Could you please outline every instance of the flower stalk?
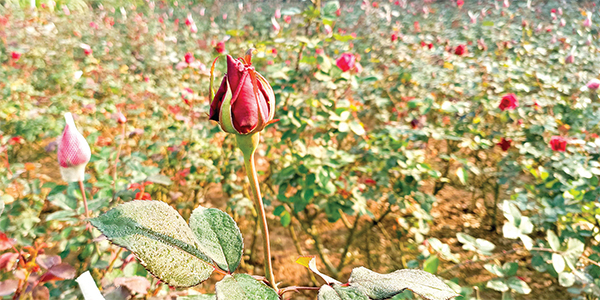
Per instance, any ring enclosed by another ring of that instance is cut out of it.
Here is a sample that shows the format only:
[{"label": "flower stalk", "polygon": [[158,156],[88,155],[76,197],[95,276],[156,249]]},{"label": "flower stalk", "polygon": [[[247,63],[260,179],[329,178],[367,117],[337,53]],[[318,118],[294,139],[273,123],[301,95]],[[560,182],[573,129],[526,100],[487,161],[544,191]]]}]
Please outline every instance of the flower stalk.
[{"label": "flower stalk", "polygon": [[277,291],[277,288],[274,276],[271,255],[269,233],[266,215],[262,199],[258,178],[254,156],[255,151],[258,146],[260,138],[260,132],[247,135],[236,135],[239,149],[240,148],[243,153],[246,172],[249,180],[254,200],[254,203],[258,216],[257,220],[260,224],[263,235],[264,257],[265,276],[271,287]]}]

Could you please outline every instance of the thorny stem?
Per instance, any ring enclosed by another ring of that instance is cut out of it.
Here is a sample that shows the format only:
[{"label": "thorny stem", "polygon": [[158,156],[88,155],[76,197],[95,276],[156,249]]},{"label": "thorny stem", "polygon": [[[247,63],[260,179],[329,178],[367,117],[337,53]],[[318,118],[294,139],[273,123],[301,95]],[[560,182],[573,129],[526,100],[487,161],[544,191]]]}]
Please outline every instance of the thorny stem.
[{"label": "thorny stem", "polygon": [[258,214],[258,220],[260,223],[263,234],[264,252],[265,275],[271,287],[277,291],[277,288],[274,276],[271,258],[271,252],[268,227],[267,220],[259,185],[254,156],[255,151],[258,145],[260,135],[259,133],[255,133],[248,136],[244,136],[238,135],[238,144],[244,155],[244,160],[247,176],[249,180],[253,195],[255,208]]},{"label": "thorny stem", "polygon": [[111,272],[117,259],[119,258],[119,256],[123,250],[123,248],[119,248],[119,249],[115,256],[110,263],[108,267],[106,272],[107,274]]},{"label": "thorny stem", "polygon": [[356,218],[354,222],[354,223],[350,229],[348,236],[346,240],[346,244],[342,253],[342,255],[339,263],[337,269],[339,271],[341,271],[345,265],[347,257],[350,247],[354,240],[354,236],[358,223],[360,216],[357,214]]}]

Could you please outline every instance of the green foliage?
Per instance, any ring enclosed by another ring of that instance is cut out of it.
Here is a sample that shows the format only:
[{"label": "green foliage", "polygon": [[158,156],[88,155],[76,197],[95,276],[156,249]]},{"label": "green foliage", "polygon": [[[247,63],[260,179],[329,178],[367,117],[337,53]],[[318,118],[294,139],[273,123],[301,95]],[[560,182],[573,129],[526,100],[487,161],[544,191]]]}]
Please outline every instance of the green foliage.
[{"label": "green foliage", "polygon": [[453,290],[442,280],[436,276],[421,270],[404,269],[388,274],[379,274],[363,267],[353,269],[349,280],[350,286],[365,293],[369,297],[376,300],[389,298],[407,289],[410,290],[424,298],[430,300],[444,300],[451,299],[459,295]]},{"label": "green foliage", "polygon": [[184,287],[195,286],[208,278],[213,271],[208,254],[214,253],[204,253],[200,250],[198,236],[202,237],[206,228],[196,227],[192,230],[177,212],[165,203],[158,201],[133,201],[121,205],[96,218],[89,221],[114,243],[126,248],[134,253],[145,267],[156,276],[170,285]]},{"label": "green foliage", "polygon": [[275,300],[280,299],[275,291],[264,284],[258,281],[251,276],[246,274],[235,274],[233,275],[227,275],[220,281],[215,284],[216,295],[216,299],[221,300],[262,300],[260,299],[269,300]]},{"label": "green foliage", "polygon": [[200,206],[192,212],[189,224],[198,240],[198,246],[201,252],[205,254],[209,257],[222,269],[229,272],[234,272],[240,263],[243,252],[243,242],[241,233],[235,221],[227,214],[217,209],[210,208],[208,209]]}]

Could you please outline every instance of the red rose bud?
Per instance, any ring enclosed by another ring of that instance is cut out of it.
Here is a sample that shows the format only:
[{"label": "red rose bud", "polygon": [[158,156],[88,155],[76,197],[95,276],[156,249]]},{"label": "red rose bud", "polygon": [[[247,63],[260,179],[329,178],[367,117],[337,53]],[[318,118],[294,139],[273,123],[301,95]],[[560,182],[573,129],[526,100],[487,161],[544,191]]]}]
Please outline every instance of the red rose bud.
[{"label": "red rose bud", "polygon": [[457,46],[454,52],[455,54],[460,56],[464,55],[467,51],[466,46],[461,44],[462,45]]},{"label": "red rose bud", "polygon": [[72,182],[83,181],[84,177],[85,167],[91,157],[91,150],[86,140],[76,127],[71,113],[68,112],[64,115],[66,123],[64,130],[61,136],[58,140],[58,146],[57,155],[61,174],[64,180],[68,182]]},{"label": "red rose bud", "polygon": [[511,146],[512,141],[511,139],[507,139],[503,137],[499,143],[497,143],[498,147],[499,145],[503,151],[507,151]]},{"label": "red rose bud", "polygon": [[350,53],[343,53],[336,61],[336,65],[344,72],[348,71],[354,68],[356,59],[354,55]]},{"label": "red rose bud", "polygon": [[512,94],[507,94],[503,96],[499,105],[499,107],[502,111],[515,109],[518,105],[518,100],[517,100],[515,95],[511,93]]},{"label": "red rose bud", "polygon": [[550,141],[550,145],[553,151],[564,152],[566,151],[567,139],[561,136],[552,136]]},{"label": "red rose bud", "polygon": [[19,60],[22,54],[17,52],[12,52],[11,55],[12,59],[15,60]]},{"label": "red rose bud", "polygon": [[391,41],[394,42],[398,39],[398,34],[394,32],[395,33],[392,33],[391,37]]},{"label": "red rose bud", "polygon": [[284,22],[288,24],[292,23],[291,22],[291,17],[290,15],[286,15],[284,18]]},{"label": "red rose bud", "polygon": [[184,57],[185,58],[185,62],[188,64],[192,63],[194,60],[194,56],[191,52],[187,52]]},{"label": "red rose bud", "polygon": [[219,41],[221,42],[218,42],[214,49],[219,53],[221,54],[225,52],[225,42],[223,41]]},{"label": "red rose bud", "polygon": [[273,119],[275,108],[275,96],[272,88],[266,79],[255,70],[251,63],[251,50],[248,50],[244,58],[235,59],[227,54],[227,72],[223,78],[220,86],[215,95],[212,89],[213,75],[216,58],[213,64],[211,71],[211,84],[210,95],[212,99],[210,107],[210,120],[217,121],[225,132],[241,135],[251,134],[262,131]]}]

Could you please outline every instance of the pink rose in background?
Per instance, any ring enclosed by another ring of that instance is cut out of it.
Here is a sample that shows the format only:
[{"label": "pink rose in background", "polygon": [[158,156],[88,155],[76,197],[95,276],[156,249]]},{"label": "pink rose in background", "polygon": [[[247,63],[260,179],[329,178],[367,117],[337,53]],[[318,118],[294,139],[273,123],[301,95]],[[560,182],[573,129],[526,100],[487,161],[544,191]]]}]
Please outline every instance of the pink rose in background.
[{"label": "pink rose in background", "polygon": [[291,22],[291,17],[290,15],[286,15],[284,18],[284,22],[288,24],[292,23]]},{"label": "pink rose in background", "polygon": [[589,27],[588,28],[592,26],[592,24],[591,15],[588,15],[588,16],[583,23],[584,28],[585,27]]},{"label": "pink rose in background", "polygon": [[58,140],[58,145],[57,156],[61,174],[64,180],[68,182],[72,182],[83,181],[84,177],[85,168],[91,157],[91,151],[89,145],[86,140],[76,127],[71,113],[67,112],[64,116],[67,123],[61,136]]},{"label": "pink rose in background", "polygon": [[336,65],[344,72],[348,71],[354,68],[355,66],[356,57],[352,54],[350,53],[343,53],[336,61]]},{"label": "pink rose in background", "polygon": [[276,19],[280,19],[281,17],[281,11],[278,7],[278,9],[276,9],[274,16]]},{"label": "pink rose in background", "polygon": [[593,90],[598,90],[596,89],[600,88],[600,80],[594,78],[588,82],[586,86],[588,87],[586,88]]}]

